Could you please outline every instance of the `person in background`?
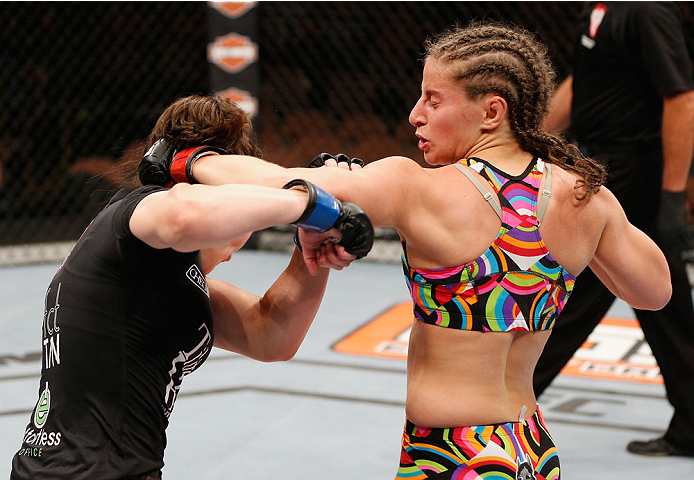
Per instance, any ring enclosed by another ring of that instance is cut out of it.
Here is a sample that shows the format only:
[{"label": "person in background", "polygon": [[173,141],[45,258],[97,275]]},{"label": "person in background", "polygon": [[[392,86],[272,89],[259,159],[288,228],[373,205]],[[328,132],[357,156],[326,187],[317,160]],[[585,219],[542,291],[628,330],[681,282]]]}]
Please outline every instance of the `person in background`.
[{"label": "person in background", "polygon": [[[694,376],[694,307],[683,255],[690,244],[686,206],[686,188],[694,147],[694,80],[678,9],[672,2],[591,2],[578,23],[573,58],[573,73],[558,88],[544,127],[557,131],[568,129],[582,151],[604,164],[608,173],[607,185],[621,203],[630,222],[651,236],[664,252],[668,261],[673,289],[672,299],[661,309],[654,311],[635,309],[635,313],[662,374],[668,398],[675,411],[663,436],[651,440],[630,442],[626,448],[631,453],[647,455],[677,455],[694,456]],[[616,296],[588,269],[577,278],[572,299],[562,313],[535,369],[535,394],[540,396],[613,305]]]},{"label": "person in background", "polygon": [[[367,217],[354,205],[340,202],[306,181],[298,181],[283,189],[244,185],[213,186],[178,184],[170,188],[148,185],[129,192],[122,189],[94,219],[57,271],[45,296],[45,313],[41,327],[43,355],[37,402],[24,433],[20,450],[13,456],[11,479],[161,479],[167,426],[184,376],[203,365],[213,346],[265,362],[292,359],[307,332],[321,303],[329,271],[309,272],[298,249],[294,253],[289,264],[262,297],[207,276],[219,262],[228,261],[255,230],[293,222],[301,228],[301,238],[340,241],[332,246],[334,268],[346,267],[357,255],[364,256],[371,247],[374,232]],[[220,153],[255,154],[259,151],[252,140],[249,117],[229,99],[193,96],[177,100],[162,113],[149,137],[148,159],[166,152],[194,151],[198,157]]]}]

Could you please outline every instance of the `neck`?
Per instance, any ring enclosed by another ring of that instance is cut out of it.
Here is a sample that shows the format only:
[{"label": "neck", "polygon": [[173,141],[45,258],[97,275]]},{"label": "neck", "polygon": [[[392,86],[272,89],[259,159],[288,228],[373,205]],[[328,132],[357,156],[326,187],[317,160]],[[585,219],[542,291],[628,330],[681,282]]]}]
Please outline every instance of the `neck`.
[{"label": "neck", "polygon": [[527,166],[532,159],[533,155],[521,149],[517,142],[514,139],[482,135],[477,143],[466,153],[465,157],[478,157],[483,159],[509,174],[520,174]]}]

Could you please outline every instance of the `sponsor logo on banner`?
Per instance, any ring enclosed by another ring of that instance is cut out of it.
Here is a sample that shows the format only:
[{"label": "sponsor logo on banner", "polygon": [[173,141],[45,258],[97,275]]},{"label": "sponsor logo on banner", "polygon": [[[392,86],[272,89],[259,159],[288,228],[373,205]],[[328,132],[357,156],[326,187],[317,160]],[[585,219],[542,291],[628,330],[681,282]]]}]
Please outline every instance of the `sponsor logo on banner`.
[{"label": "sponsor logo on banner", "polygon": [[[621,318],[605,317],[560,373],[565,375],[658,384],[663,383],[659,368],[636,320],[632,318]],[[403,302],[392,307],[335,344],[333,349],[344,354],[373,356],[406,359],[411,325],[413,320],[411,302]]]},{"label": "sponsor logo on banner", "polygon": [[215,93],[219,96],[231,100],[252,117],[256,116],[258,109],[258,100],[249,92],[232,87]]},{"label": "sponsor logo on banner", "polygon": [[235,19],[240,17],[256,6],[258,2],[254,1],[249,1],[247,2],[210,2],[211,6],[228,18]]},{"label": "sponsor logo on banner", "polygon": [[230,34],[216,38],[214,42],[208,45],[208,60],[227,72],[232,73],[237,73],[243,70],[258,59],[258,47],[256,43],[252,42],[250,38],[236,33],[230,33]]}]

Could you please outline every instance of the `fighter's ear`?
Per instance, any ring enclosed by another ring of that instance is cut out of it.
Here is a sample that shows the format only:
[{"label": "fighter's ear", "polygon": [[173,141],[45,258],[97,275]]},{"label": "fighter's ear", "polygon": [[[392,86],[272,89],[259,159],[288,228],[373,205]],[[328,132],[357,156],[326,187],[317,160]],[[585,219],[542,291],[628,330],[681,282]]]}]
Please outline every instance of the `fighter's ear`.
[{"label": "fighter's ear", "polygon": [[483,129],[488,130],[493,130],[499,127],[506,117],[508,110],[508,105],[506,101],[502,96],[495,94],[489,94],[483,98],[483,106],[485,113],[485,117],[483,120]]}]

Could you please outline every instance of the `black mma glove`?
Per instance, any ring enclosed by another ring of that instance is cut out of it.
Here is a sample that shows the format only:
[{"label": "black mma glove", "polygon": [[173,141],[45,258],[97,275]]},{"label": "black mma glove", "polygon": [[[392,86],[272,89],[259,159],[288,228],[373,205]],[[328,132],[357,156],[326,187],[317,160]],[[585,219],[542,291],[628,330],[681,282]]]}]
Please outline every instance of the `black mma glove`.
[{"label": "black mma glove", "polygon": [[138,167],[138,177],[143,185],[157,185],[166,186],[170,185],[173,181],[169,172],[169,168],[175,152],[175,149],[171,146],[163,138],[153,144],[143,157]]},{"label": "black mma glove", "polygon": [[292,225],[316,232],[324,232],[335,227],[343,236],[337,244],[343,246],[347,252],[359,258],[366,256],[372,248],[374,241],[374,229],[370,220],[360,207],[354,204],[346,202],[341,202],[333,196],[311,183],[300,179],[294,179],[282,187],[288,189],[295,187],[301,187],[306,190],[309,196],[306,209],[300,217]]},{"label": "black mma glove", "polygon": [[681,258],[685,252],[691,248],[691,240],[689,236],[686,207],[686,192],[673,192],[661,190],[660,206],[656,222],[659,240],[659,246],[664,250],[677,258]]},{"label": "black mma glove", "polygon": [[362,168],[366,165],[363,160],[358,158],[352,158],[350,159],[347,155],[340,153],[335,156],[327,153],[321,153],[315,157],[307,166],[309,168],[316,168],[321,167],[325,165],[326,160],[330,159],[334,159],[338,163],[342,162],[346,162],[351,170],[351,165],[354,164],[360,165]]},{"label": "black mma glove", "polygon": [[175,183],[198,183],[192,175],[192,169],[194,162],[211,152],[221,154],[228,154],[225,150],[212,146],[193,147],[179,151],[175,150],[166,140],[160,139],[146,152],[138,167],[138,176],[143,185],[153,185],[169,186]]}]

